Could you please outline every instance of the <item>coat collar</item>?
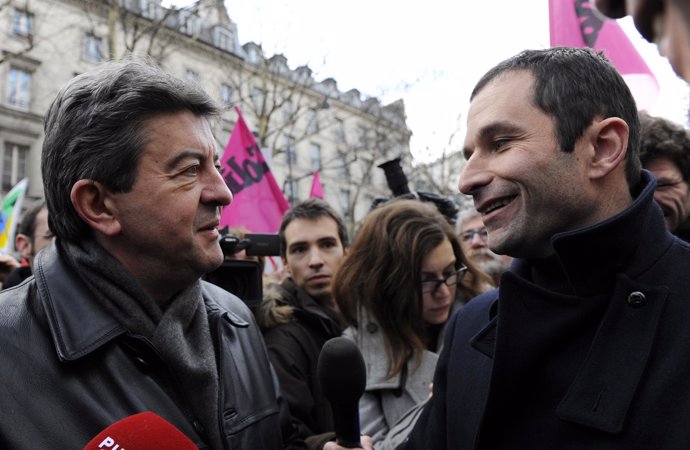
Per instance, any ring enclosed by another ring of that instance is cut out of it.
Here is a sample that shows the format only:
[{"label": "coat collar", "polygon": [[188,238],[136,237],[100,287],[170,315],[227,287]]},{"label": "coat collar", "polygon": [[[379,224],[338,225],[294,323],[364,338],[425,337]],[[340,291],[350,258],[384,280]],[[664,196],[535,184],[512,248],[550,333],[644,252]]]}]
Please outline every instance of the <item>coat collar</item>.
[{"label": "coat collar", "polygon": [[[606,293],[609,303],[587,355],[567,392],[557,407],[556,414],[562,419],[610,433],[620,432],[647,364],[663,309],[669,294],[668,287],[654,285],[642,275],[656,263],[668,249],[674,239],[666,228],[661,210],[653,199],[655,181],[646,170],[642,173],[643,188],[632,204],[622,212],[600,223],[583,229],[555,235],[552,240],[558,262],[572,291],[569,297],[574,299]],[[554,295],[565,298],[562,294],[552,293],[529,280],[534,261],[515,260],[510,273],[506,273],[501,282],[501,289],[506,289],[506,296],[523,295]],[[498,299],[490,308],[489,323],[470,341],[473,348],[492,358],[497,329]]]},{"label": "coat collar", "polygon": [[[73,361],[85,356],[101,347],[119,336],[127,333],[126,329],[99,303],[92,300],[92,294],[76,273],[60,256],[56,244],[53,243],[38,254],[35,260],[34,273],[38,299],[43,306],[58,357],[63,361]],[[202,281],[202,293],[207,312],[211,314],[219,314],[233,326],[241,328],[247,327],[248,323],[241,317],[227,310],[221,305],[214,301],[213,297],[222,293],[230,295],[218,287]],[[213,295],[214,289],[219,291]]]},{"label": "coat collar", "polygon": [[[584,297],[611,291],[617,274],[624,273],[633,278],[643,272],[664,253],[673,240],[672,235],[667,231],[661,210],[654,200],[655,180],[648,171],[642,169],[641,190],[630,206],[619,213],[599,223],[580,229],[556,234],[552,238],[552,244],[556,254],[549,261],[555,264],[565,277],[565,281],[574,295]],[[518,260],[513,264],[513,271],[522,278],[531,279],[531,271],[543,261]],[[644,258],[635,257],[641,252],[645,252]]]}]

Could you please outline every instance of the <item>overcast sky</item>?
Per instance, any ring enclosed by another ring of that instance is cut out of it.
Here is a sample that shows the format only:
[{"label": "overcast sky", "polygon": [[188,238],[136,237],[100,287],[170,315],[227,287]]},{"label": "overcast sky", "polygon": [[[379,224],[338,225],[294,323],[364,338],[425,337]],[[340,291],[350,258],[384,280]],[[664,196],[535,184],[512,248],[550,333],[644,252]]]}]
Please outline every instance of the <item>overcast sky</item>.
[{"label": "overcast sky", "polygon": [[[237,24],[240,44],[251,41],[261,44],[268,57],[278,52],[285,55],[291,68],[306,64],[313,68],[316,80],[333,77],[343,92],[356,87],[365,96],[379,97],[386,103],[404,98],[409,126],[413,133],[410,150],[417,160],[425,160],[456,149],[464,134],[464,119],[471,89],[484,72],[500,61],[525,49],[539,49],[549,47],[548,0],[484,0],[453,2],[446,0],[428,0],[424,2],[403,2],[391,0],[350,0],[341,4],[319,0],[226,0],[229,17]],[[641,38],[627,18],[621,24],[656,76],[661,88],[659,99],[651,112],[684,124],[688,105],[688,89],[686,83],[675,76],[666,60],[658,55],[656,48]],[[176,0],[178,6],[189,2],[184,0]],[[451,145],[448,141],[459,128]]]}]

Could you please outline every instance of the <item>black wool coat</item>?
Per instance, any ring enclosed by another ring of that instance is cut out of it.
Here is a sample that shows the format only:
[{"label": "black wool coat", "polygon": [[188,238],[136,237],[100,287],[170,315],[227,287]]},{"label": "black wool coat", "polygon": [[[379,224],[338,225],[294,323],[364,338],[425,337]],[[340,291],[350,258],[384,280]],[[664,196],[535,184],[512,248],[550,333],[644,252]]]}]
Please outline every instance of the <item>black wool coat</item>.
[{"label": "black wool coat", "polygon": [[690,246],[667,232],[661,210],[653,200],[655,183],[644,170],[642,190],[629,208],[601,223],[579,230],[553,236],[555,256],[546,261],[517,260],[509,273],[504,274],[498,289],[470,301],[451,321],[435,376],[433,397],[402,449],[690,449]]}]

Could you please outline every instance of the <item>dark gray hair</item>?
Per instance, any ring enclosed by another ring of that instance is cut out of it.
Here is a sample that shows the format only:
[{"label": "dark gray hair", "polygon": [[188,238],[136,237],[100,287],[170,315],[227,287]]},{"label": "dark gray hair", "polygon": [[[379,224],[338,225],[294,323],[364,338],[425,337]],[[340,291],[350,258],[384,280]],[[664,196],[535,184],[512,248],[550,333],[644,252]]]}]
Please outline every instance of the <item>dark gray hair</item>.
[{"label": "dark gray hair", "polygon": [[149,60],[129,58],[119,62],[106,62],[92,71],[77,76],[62,88],[51,105],[45,119],[45,136],[42,153],[42,173],[51,231],[59,238],[72,241],[77,241],[91,235],[92,230],[80,217],[71,202],[71,189],[78,180],[89,179],[100,182],[112,192],[130,192],[134,183],[141,153],[147,142],[147,120],[162,114],[189,111],[200,117],[216,117],[219,113],[219,108],[197,84],[180,80],[166,73]]}]

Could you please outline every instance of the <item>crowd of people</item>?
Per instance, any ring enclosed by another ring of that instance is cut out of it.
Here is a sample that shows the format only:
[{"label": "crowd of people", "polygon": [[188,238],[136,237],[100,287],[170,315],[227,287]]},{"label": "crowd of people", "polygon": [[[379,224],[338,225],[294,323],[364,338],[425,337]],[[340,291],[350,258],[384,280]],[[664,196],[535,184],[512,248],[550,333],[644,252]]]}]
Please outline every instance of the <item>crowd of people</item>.
[{"label": "crowd of people", "polygon": [[[360,349],[367,377],[358,415],[363,449],[680,448],[690,447],[690,433],[684,423],[690,404],[686,342],[690,342],[690,280],[686,275],[690,251],[690,134],[684,127],[638,110],[627,85],[605,56],[589,49],[561,48],[527,50],[497,64],[480,79],[471,93],[459,190],[472,198],[475,207],[457,214],[422,196],[404,195],[376,203],[351,239],[341,216],[324,200],[311,199],[295,205],[283,217],[278,233],[284,273],[265,279],[259,305],[250,309],[242,299],[203,278],[229,259],[254,258],[263,269],[265,260],[220,248],[220,210],[233,199],[222,177],[210,124],[219,113],[216,104],[195,84],[176,79],[149,62],[131,58],[77,76],[58,93],[46,116],[42,166],[45,200],[26,210],[14,242],[21,261],[4,256],[0,301],[0,341],[5,357],[0,373],[0,448],[81,448],[109,427],[147,411],[181,432],[179,448],[344,450],[332,405],[322,391],[318,375],[319,355],[329,339],[344,337]],[[682,1],[636,1],[621,3],[596,0],[604,13],[616,16],[631,12],[644,36],[653,39],[640,9],[665,19],[671,36],[686,36],[688,23],[667,12],[688,9]],[[684,43],[677,37],[664,47],[679,74],[687,76]],[[238,228],[229,231],[241,238],[251,230]]]}]

